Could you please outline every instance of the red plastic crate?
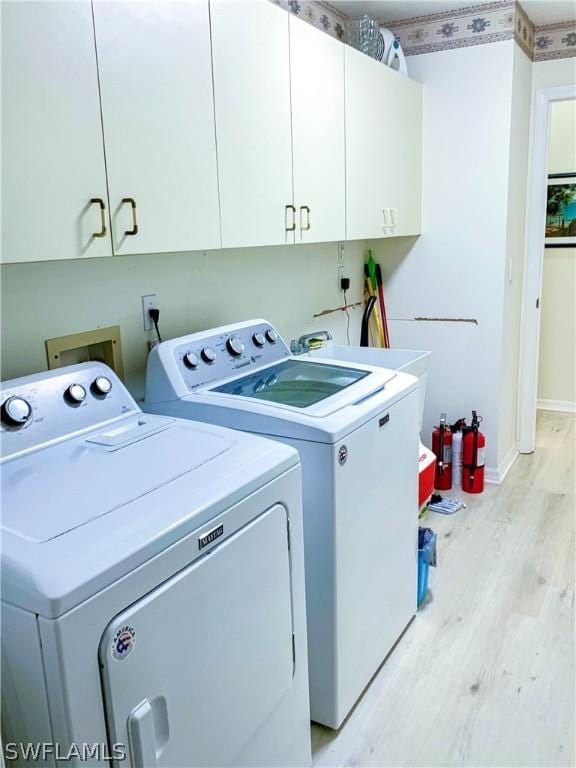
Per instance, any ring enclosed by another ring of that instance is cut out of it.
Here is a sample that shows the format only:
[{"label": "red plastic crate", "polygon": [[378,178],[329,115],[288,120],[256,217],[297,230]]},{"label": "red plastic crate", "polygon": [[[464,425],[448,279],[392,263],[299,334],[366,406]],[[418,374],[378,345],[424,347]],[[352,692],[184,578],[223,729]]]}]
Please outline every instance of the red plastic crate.
[{"label": "red plastic crate", "polygon": [[422,444],[420,444],[419,467],[419,493],[418,504],[419,510],[429,499],[433,492],[434,486],[435,468],[436,456]]}]

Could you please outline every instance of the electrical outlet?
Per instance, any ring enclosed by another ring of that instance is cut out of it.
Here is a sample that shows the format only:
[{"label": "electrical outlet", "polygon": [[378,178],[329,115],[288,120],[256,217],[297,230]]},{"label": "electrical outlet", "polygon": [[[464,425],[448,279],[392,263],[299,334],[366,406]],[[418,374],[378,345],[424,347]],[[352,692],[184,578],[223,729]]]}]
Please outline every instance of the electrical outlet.
[{"label": "electrical outlet", "polygon": [[158,308],[157,295],[155,294],[148,295],[142,296],[142,302],[143,322],[144,330],[148,331],[153,329],[153,322],[149,314],[149,310]]}]

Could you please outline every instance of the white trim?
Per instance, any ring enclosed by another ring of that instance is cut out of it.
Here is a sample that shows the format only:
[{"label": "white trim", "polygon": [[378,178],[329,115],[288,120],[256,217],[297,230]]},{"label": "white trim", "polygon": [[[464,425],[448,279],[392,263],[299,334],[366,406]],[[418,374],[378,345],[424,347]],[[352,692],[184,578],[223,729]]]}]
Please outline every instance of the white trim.
[{"label": "white trim", "polygon": [[544,399],[537,399],[537,409],[544,410],[561,412],[570,413],[576,413],[576,402],[568,401]]},{"label": "white trim", "polygon": [[499,464],[498,471],[500,482],[504,480],[519,455],[518,445],[514,444],[507,453],[504,458]]},{"label": "white trim", "polygon": [[485,469],[485,476],[484,476],[486,484],[494,484],[498,485],[501,481],[500,480],[498,471],[496,468],[487,466]]},{"label": "white trim", "polygon": [[527,204],[525,265],[523,282],[521,351],[519,373],[518,412],[518,446],[521,453],[534,452],[535,444],[538,368],[540,332],[540,313],[535,305],[541,294],[545,233],[547,159],[550,106],[552,102],[576,99],[576,84],[537,90],[534,97],[534,112],[532,128],[532,152]]},{"label": "white trim", "polygon": [[486,467],[485,472],[485,482],[491,484],[501,484],[504,480],[513,465],[519,454],[518,447],[517,445],[513,445],[509,450],[506,455],[497,468],[491,467]]}]

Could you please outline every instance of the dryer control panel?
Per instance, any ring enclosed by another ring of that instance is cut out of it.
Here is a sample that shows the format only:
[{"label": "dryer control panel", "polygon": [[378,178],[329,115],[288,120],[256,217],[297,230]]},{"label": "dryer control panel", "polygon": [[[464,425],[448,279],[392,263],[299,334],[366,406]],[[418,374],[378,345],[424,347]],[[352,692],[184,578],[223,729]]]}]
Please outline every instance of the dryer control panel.
[{"label": "dryer control panel", "polygon": [[173,349],[179,372],[190,390],[248,372],[291,356],[289,348],[275,329],[267,322],[231,326],[209,331],[204,335],[200,333],[186,337]]},{"label": "dryer control panel", "polygon": [[107,422],[119,416],[141,411],[120,380],[108,366],[98,363],[85,363],[23,377],[2,383],[0,393],[1,457],[5,458]]}]

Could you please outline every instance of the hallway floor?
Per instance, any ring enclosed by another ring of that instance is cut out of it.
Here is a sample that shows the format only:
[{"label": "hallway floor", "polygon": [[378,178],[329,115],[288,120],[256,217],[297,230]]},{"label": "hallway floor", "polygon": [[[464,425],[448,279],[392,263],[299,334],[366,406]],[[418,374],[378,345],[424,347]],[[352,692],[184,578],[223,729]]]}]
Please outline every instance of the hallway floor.
[{"label": "hallway floor", "polygon": [[417,616],[339,732],[313,725],[314,766],[540,766],[573,766],[575,757],[574,534],[576,416],[543,411],[538,414],[537,449],[532,455],[519,456],[502,486],[489,486],[481,497],[460,494],[469,506],[451,517],[429,513],[425,523],[437,531],[439,567],[431,570],[431,589]]}]

